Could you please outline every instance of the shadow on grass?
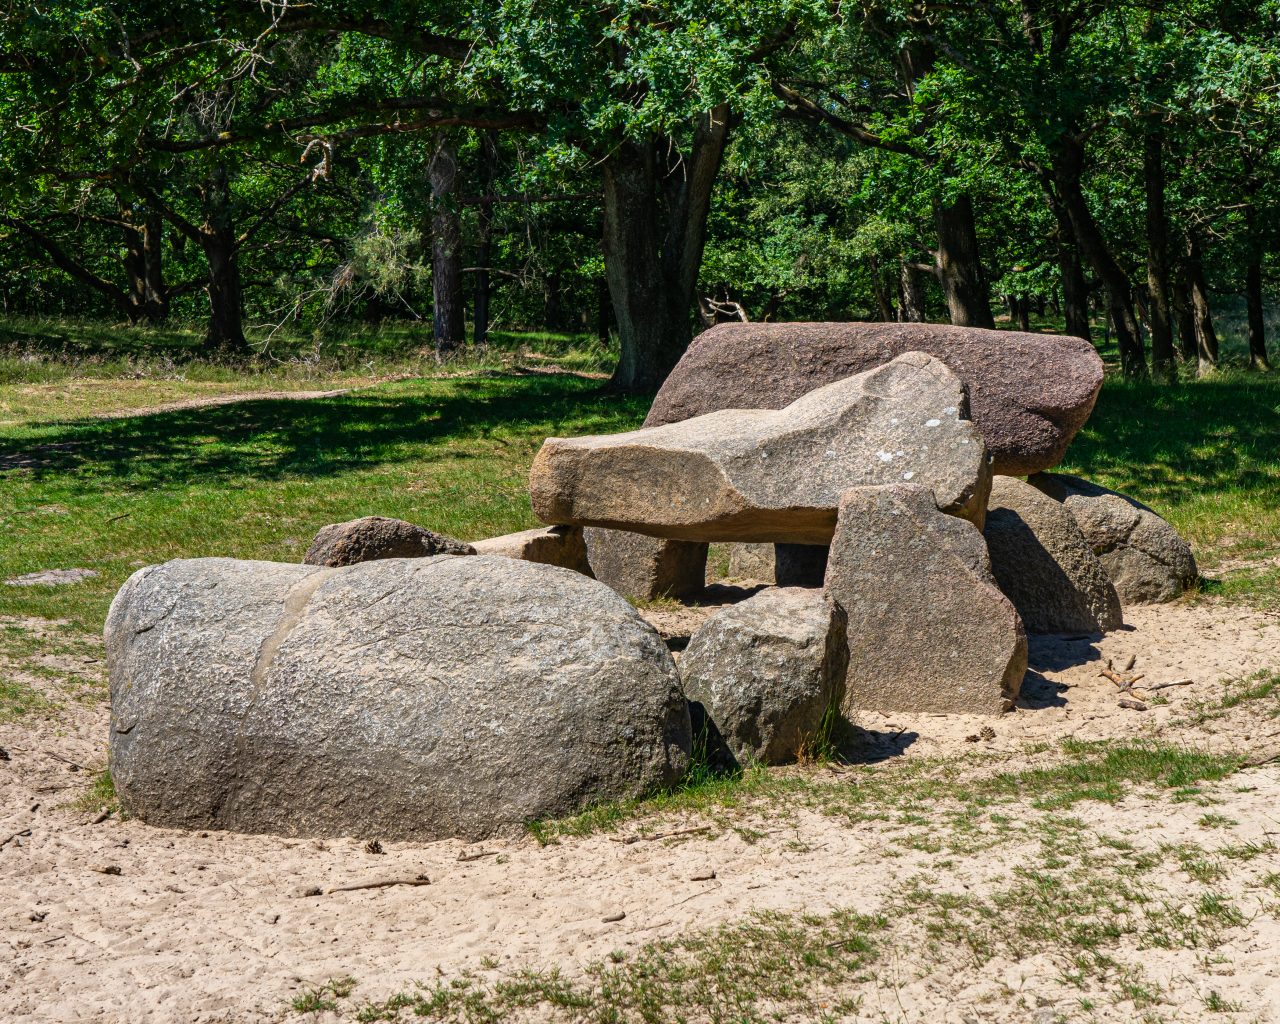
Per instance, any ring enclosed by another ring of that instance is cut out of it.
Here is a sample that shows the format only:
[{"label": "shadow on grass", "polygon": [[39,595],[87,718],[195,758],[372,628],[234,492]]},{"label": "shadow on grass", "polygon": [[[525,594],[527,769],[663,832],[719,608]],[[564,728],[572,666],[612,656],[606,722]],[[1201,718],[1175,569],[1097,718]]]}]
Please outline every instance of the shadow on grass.
[{"label": "shadow on grass", "polygon": [[[507,436],[527,434],[537,442],[549,433],[628,429],[642,418],[648,400],[606,393],[598,381],[569,376],[497,374],[476,378],[423,379],[326,399],[264,399],[112,419],[43,424],[28,429],[21,439],[0,439],[0,472],[23,472],[37,480],[62,475],[130,482],[134,486],[171,486],[215,479],[327,478],[376,464],[427,459],[444,451],[433,447],[454,439],[506,441]],[[475,458],[478,452],[449,449],[448,459]]]},{"label": "shadow on grass", "polygon": [[1173,387],[1109,378],[1099,397],[1093,416],[1072,444],[1065,469],[1114,487],[1158,508],[1178,505],[1196,493],[1247,492],[1280,493],[1280,376],[1226,370],[1218,376]]}]

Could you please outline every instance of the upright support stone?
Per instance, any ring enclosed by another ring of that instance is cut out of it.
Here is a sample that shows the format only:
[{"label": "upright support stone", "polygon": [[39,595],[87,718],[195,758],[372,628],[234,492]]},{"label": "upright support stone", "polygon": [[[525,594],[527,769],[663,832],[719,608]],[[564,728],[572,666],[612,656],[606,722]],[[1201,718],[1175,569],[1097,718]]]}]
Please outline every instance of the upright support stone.
[{"label": "upright support stone", "polygon": [[662,596],[677,598],[695,595],[705,588],[708,543],[664,539],[604,528],[587,528],[584,532],[590,569],[595,578],[623,596],[635,600],[648,601]]},{"label": "upright support stone", "polygon": [[842,498],[826,576],[826,592],[846,613],[849,659],[843,708],[847,715],[863,709],[897,712],[996,714],[1012,706],[1027,666],[1027,643],[1023,625],[1011,601],[997,588],[981,533],[970,523],[939,511],[929,489],[908,484],[850,489]]}]

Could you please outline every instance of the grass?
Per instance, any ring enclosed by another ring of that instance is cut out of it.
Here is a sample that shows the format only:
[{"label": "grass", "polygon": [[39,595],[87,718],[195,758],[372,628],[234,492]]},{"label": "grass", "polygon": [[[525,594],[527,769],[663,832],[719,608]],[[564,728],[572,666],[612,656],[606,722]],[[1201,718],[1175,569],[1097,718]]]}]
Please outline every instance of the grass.
[{"label": "grass", "polygon": [[[85,323],[0,321],[0,579],[43,568],[92,567],[102,576],[70,587],[0,588],[0,614],[65,618],[88,631],[100,628],[110,597],[134,568],[170,558],[215,555],[297,561],[319,525],[375,512],[405,518],[467,540],[535,525],[525,488],[528,465],[546,435],[626,430],[641,421],[648,401],[607,394],[597,379],[532,372],[548,365],[606,369],[611,355],[592,339],[574,336],[497,334],[488,351],[442,368],[422,348],[417,326],[392,325],[335,339],[286,339],[260,361],[240,366],[203,361],[191,353],[196,335],[181,331],[122,331]],[[1192,539],[1204,567],[1280,553],[1280,432],[1266,428],[1280,413],[1280,377],[1229,371],[1172,389],[1108,379],[1093,417],[1071,449],[1066,469],[1141,497]],[[337,397],[302,401],[280,398],[128,416],[128,408],[216,394],[353,387],[362,388]],[[1280,566],[1231,571],[1211,588],[1224,597],[1266,603],[1280,595]]]}]

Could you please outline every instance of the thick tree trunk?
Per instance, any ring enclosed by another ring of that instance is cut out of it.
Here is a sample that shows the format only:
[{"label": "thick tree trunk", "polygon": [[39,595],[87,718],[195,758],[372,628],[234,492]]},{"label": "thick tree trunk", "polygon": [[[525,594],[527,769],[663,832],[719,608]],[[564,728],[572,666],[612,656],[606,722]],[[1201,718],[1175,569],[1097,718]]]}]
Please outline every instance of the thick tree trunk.
[{"label": "thick tree trunk", "polygon": [[1013,301],[1014,317],[1019,329],[1024,332],[1030,331],[1030,301],[1028,297],[1024,295],[1019,295],[1014,297]]},{"label": "thick tree trunk", "polygon": [[1193,233],[1188,232],[1185,241],[1186,262],[1185,268],[1190,289],[1191,307],[1197,344],[1198,375],[1202,376],[1212,373],[1216,368],[1218,360],[1218,341],[1213,322],[1211,309],[1199,243]]},{"label": "thick tree trunk", "polygon": [[919,271],[907,263],[903,261],[900,265],[899,284],[899,309],[898,316],[900,322],[924,322],[926,318],[925,313],[925,289]]},{"label": "thick tree trunk", "polygon": [[1165,209],[1165,176],[1163,162],[1163,135],[1158,128],[1147,132],[1145,137],[1144,168],[1146,199],[1146,218],[1148,290],[1147,316],[1151,337],[1152,368],[1156,377],[1170,381],[1177,380],[1169,296],[1169,266]]},{"label": "thick tree trunk", "polygon": [[893,302],[890,296],[890,290],[885,281],[885,275],[876,256],[868,256],[868,268],[873,292],[873,296],[880,321],[885,322],[892,322],[896,320],[896,313]]},{"label": "thick tree trunk", "polygon": [[243,301],[237,239],[235,234],[231,203],[229,174],[224,166],[218,166],[206,180],[202,190],[203,223],[200,230],[200,242],[208,264],[208,282],[206,289],[210,306],[210,314],[205,343],[211,348],[234,354],[248,354],[249,348],[243,332]]},{"label": "thick tree trunk", "polygon": [[1078,252],[1073,241],[1069,239],[1062,239],[1059,250],[1059,262],[1062,281],[1062,304],[1066,333],[1091,341],[1088,294],[1088,287]]},{"label": "thick tree trunk", "polygon": [[937,251],[937,275],[947,301],[952,324],[972,327],[995,328],[994,320],[990,306],[990,295],[981,261],[971,200],[966,194],[949,206],[938,202],[934,204],[934,216],[938,242]]},{"label": "thick tree trunk", "polygon": [[1256,211],[1250,204],[1245,211],[1245,220],[1248,250],[1245,283],[1250,361],[1251,368],[1258,370],[1270,370],[1270,364],[1267,351],[1262,282],[1262,246],[1256,223]]},{"label": "thick tree trunk", "polygon": [[146,294],[147,290],[146,269],[146,259],[142,229],[132,225],[132,210],[123,207],[120,211],[120,219],[131,225],[120,229],[124,245],[123,263],[126,282],[126,297],[125,312],[130,324],[137,324],[145,319]]},{"label": "thick tree trunk", "polygon": [[728,139],[729,108],[721,106],[701,116],[690,153],[681,155],[667,139],[621,143],[603,163],[604,249],[606,272],[620,338],[620,353],[612,384],[621,390],[643,392],[657,389],[687,346],[692,336],[697,280],[702,258],[711,194]]},{"label": "thick tree trunk", "polygon": [[465,312],[462,284],[462,236],[460,219],[454,201],[458,175],[456,150],[446,133],[442,132],[437,136],[435,149],[428,168],[432,199],[431,237],[432,242],[433,312],[433,335],[437,354],[448,353],[465,344]]},{"label": "thick tree trunk", "polygon": [[1130,281],[1111,253],[1101,232],[1088,207],[1081,184],[1084,152],[1080,143],[1064,138],[1059,144],[1054,173],[1054,183],[1082,255],[1089,263],[1105,289],[1108,307],[1116,334],[1123,372],[1129,377],[1146,377],[1147,365],[1133,308]]},{"label": "thick tree trunk", "polygon": [[561,276],[558,269],[553,269],[543,276],[542,283],[544,306],[543,318],[546,329],[550,331],[559,330],[563,325],[562,292]]},{"label": "thick tree trunk", "polygon": [[161,214],[157,211],[147,210],[142,222],[145,287],[144,307],[146,319],[153,324],[160,324],[167,321],[170,310],[169,296],[163,273],[164,223]]}]

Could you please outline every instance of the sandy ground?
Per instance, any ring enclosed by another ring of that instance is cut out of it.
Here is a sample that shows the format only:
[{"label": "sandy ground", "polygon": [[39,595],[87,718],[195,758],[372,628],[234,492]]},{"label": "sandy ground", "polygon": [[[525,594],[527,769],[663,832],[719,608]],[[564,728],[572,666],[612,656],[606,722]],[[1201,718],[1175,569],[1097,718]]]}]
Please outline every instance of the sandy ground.
[{"label": "sandy ground", "polygon": [[[356,840],[312,841],[213,833],[185,834],[68,807],[105,762],[106,708],[73,704],[57,717],[0,725],[0,938],[0,1019],[18,1021],[272,1021],[290,1018],[289,1000],[300,991],[346,975],[357,979],[356,1000],[340,1014],[321,1013],[319,1020],[345,1019],[361,999],[383,999],[412,985],[469,970],[487,978],[524,967],[559,967],[571,975],[611,952],[737,920],[763,909],[880,912],[893,891],[922,871],[957,891],[994,892],[1038,849],[1025,838],[945,859],[901,845],[901,825],[891,820],[858,823],[809,811],[742,813],[742,826],[627,843],[641,826],[542,847],[530,838],[484,843],[387,844],[380,854]],[[1195,705],[1221,697],[1223,682],[1280,665],[1280,617],[1202,603],[1127,610],[1131,628],[1101,639],[1038,638],[1018,709],[995,720],[864,715],[851,758],[867,762],[995,751],[1015,766],[1034,760],[1030,746],[1072,736],[1083,739],[1150,736],[1251,753],[1259,764],[1208,787],[1216,812],[1233,823],[1225,833],[1206,833],[1203,806],[1135,793],[1118,804],[1082,803],[1071,808],[1094,835],[1123,835],[1139,852],[1178,843],[1265,843],[1280,832],[1280,764],[1280,722],[1244,708],[1199,725],[1186,724]],[[1082,990],[1064,982],[1062,960],[1044,951],[985,962],[926,955],[918,928],[907,920],[895,922],[892,954],[858,991],[863,1007],[838,1019],[853,1021],[988,1022],[1144,1019],[1133,1003],[1095,990],[1093,1010],[1081,1010]],[[1131,951],[1130,957],[1165,994],[1152,1020],[1280,1021],[1280,920],[1258,879],[1280,868],[1280,856],[1268,851],[1217,883],[1247,916],[1211,958],[1194,949]],[[1108,658],[1121,667],[1132,657],[1149,682],[1191,678],[1194,684],[1160,691],[1169,704],[1140,711],[1119,707],[1115,685],[1097,674]],[[1162,895],[1176,906],[1204,888],[1184,873],[1165,869],[1159,879]],[[431,884],[329,892],[332,888],[421,875]],[[667,612],[661,627],[675,637],[706,613]],[[1218,993],[1236,1012],[1210,1013],[1208,993]],[[667,832],[691,826],[679,820],[660,823]]]}]

